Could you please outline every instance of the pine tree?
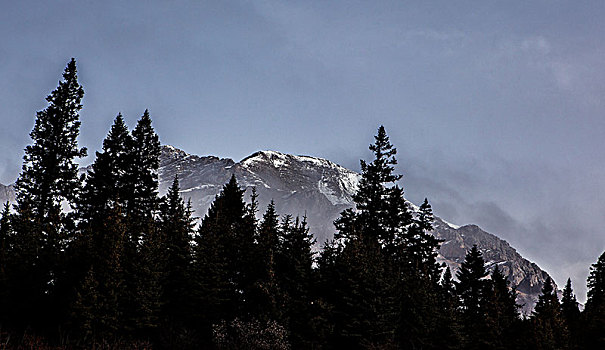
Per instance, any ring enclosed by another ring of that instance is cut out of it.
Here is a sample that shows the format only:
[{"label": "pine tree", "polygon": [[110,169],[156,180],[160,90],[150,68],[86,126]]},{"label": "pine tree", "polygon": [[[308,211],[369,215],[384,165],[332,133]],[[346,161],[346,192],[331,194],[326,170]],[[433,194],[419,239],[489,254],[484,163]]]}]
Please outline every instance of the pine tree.
[{"label": "pine tree", "polygon": [[[96,152],[96,158],[87,174],[85,183],[78,201],[77,214],[79,220],[78,235],[73,243],[72,262],[73,270],[72,274],[80,281],[84,280],[88,271],[92,267],[101,286],[107,278],[104,272],[108,269],[106,259],[107,253],[117,240],[112,235],[114,230],[108,230],[106,226],[108,222],[114,222],[119,231],[125,235],[123,239],[119,240],[119,253],[120,259],[119,266],[121,277],[119,297],[124,299],[120,312],[123,321],[128,320],[132,329],[134,310],[139,300],[136,295],[135,278],[132,266],[134,261],[139,261],[136,250],[137,246],[128,239],[130,232],[130,223],[127,214],[128,203],[132,195],[131,165],[133,161],[133,139],[120,113],[114,120],[109,132],[103,141],[102,152]],[[102,332],[114,334],[117,329]],[[126,323],[122,321],[122,326],[126,328]],[[116,313],[107,311],[110,315]]]},{"label": "pine tree", "polygon": [[10,303],[8,291],[8,283],[7,269],[9,260],[11,240],[10,215],[9,203],[6,202],[2,211],[0,219],[0,325],[5,325],[10,321],[7,318],[7,307]]},{"label": "pine tree", "polygon": [[437,332],[438,336],[433,344],[435,348],[444,349],[461,349],[463,342],[462,326],[460,323],[460,315],[458,311],[459,302],[451,272],[449,267],[444,263],[443,274],[439,284],[440,290],[439,294],[440,317],[437,328]]},{"label": "pine tree", "polygon": [[[134,225],[133,229],[143,230],[140,234],[144,233],[145,227],[139,227],[145,223],[152,221],[153,215],[158,208],[158,176],[160,149],[160,144],[159,139],[151,124],[152,122],[148,110],[145,111],[132,133],[133,142],[132,153],[132,161],[129,175],[131,188],[130,199],[128,206],[129,215]],[[139,237],[134,231],[135,236],[131,239],[136,242]]]},{"label": "pine tree", "polygon": [[591,267],[589,276],[587,282],[588,289],[586,306],[584,312],[583,322],[585,327],[584,336],[584,340],[586,348],[601,348],[605,347],[605,251]]},{"label": "pine tree", "polygon": [[398,291],[400,307],[400,319],[397,333],[400,346],[413,348],[418,347],[425,348],[429,347],[442,346],[439,342],[443,323],[442,310],[439,303],[441,289],[439,283],[441,272],[441,267],[436,261],[440,241],[433,236],[430,232],[433,228],[432,224],[434,220],[431,207],[426,198],[424,202],[419,208],[418,215],[409,226],[399,242],[397,253],[400,270],[401,279],[398,286]]},{"label": "pine tree", "polygon": [[34,128],[30,134],[33,144],[26,147],[22,171],[16,183],[16,197],[18,205],[26,201],[33,203],[31,212],[43,223],[54,207],[58,207],[63,200],[73,203],[79,184],[79,180],[77,175],[78,167],[74,159],[86,156],[86,148],[78,148],[77,141],[80,126],[79,113],[82,107],[81,102],[84,92],[77,79],[76,61],[72,57],[63,74],[63,80],[59,82],[59,86],[46,99],[49,103],[48,107],[42,111],[38,112]]},{"label": "pine tree", "polygon": [[396,260],[409,260],[404,257],[405,247],[409,240],[405,240],[406,228],[411,222],[411,214],[403,196],[403,190],[395,183],[402,177],[394,172],[396,150],[391,144],[383,126],[380,126],[374,143],[368,147],[374,154],[374,160],[370,163],[361,160],[362,176],[358,190],[354,197],[356,212],[351,209],[343,211],[335,223],[337,230],[335,237],[344,247],[341,253],[336,259],[342,274],[335,287],[343,300],[334,300],[335,313],[339,315],[335,328],[336,336],[351,346],[385,346],[394,344],[396,323],[400,311],[395,295],[400,282],[400,268],[403,263]]},{"label": "pine tree", "polygon": [[569,331],[569,348],[571,349],[576,348],[576,345],[579,344],[579,331],[578,327],[579,325],[580,315],[579,304],[573,292],[571,279],[569,277],[564,288],[561,300],[561,312],[566,324]]},{"label": "pine tree", "polygon": [[436,284],[440,276],[440,267],[436,260],[438,253],[439,246],[441,242],[429,232],[434,228],[432,224],[434,219],[431,206],[426,198],[419,208],[418,215],[413,224],[408,230],[406,237],[408,241],[406,245],[408,258],[412,264],[411,269],[417,273],[423,278],[427,278]]},{"label": "pine tree", "polygon": [[102,340],[107,341],[126,335],[127,331],[127,323],[123,314],[126,308],[125,289],[125,276],[123,267],[124,251],[127,229],[121,207],[116,206],[110,210],[102,223],[94,223],[93,232],[98,232],[97,236],[103,238],[88,246],[96,248],[89,250],[92,254],[89,267],[77,288],[75,299],[71,308],[72,316],[72,326],[86,344],[92,344],[96,341]]},{"label": "pine tree", "polygon": [[[391,244],[402,227],[409,223],[411,216],[403,198],[403,190],[394,184],[401,179],[402,175],[394,174],[394,167],[397,163],[395,156],[397,151],[390,142],[384,127],[380,126],[375,137],[375,143],[370,145],[369,149],[374,153],[374,160],[370,163],[360,160],[362,175],[358,190],[353,197],[357,211],[356,214],[349,210],[342,213],[336,224],[338,230],[337,238],[350,239],[354,235],[359,236],[362,231],[364,239],[370,242],[376,241],[387,245]],[[351,226],[355,226],[356,230],[350,230]]]},{"label": "pine tree", "polygon": [[211,325],[223,320],[233,320],[241,310],[251,288],[250,277],[250,263],[253,250],[254,230],[254,222],[250,217],[250,212],[243,200],[244,190],[239,187],[236,179],[233,175],[230,180],[216,197],[203,220],[196,241],[194,252],[195,265],[194,270],[197,285],[194,298],[198,314],[197,319],[202,329],[203,335],[209,342]]},{"label": "pine tree", "polygon": [[463,327],[466,341],[466,347],[470,349],[480,349],[490,345],[485,343],[490,340],[486,326],[486,318],[485,313],[486,301],[486,297],[488,286],[484,278],[488,275],[482,255],[475,244],[467,253],[465,259],[457,273],[458,282],[456,284],[456,290],[459,296],[461,305]]},{"label": "pine tree", "polygon": [[539,349],[563,349],[567,348],[568,342],[568,330],[561,312],[561,307],[553,285],[554,284],[550,277],[547,277],[542,288],[541,293],[532,314],[532,319],[534,342],[535,347]]},{"label": "pine tree", "polygon": [[315,301],[312,294],[314,254],[312,250],[315,240],[309,230],[305,216],[301,221],[298,217],[292,222],[290,216],[286,216],[282,221],[280,232],[282,244],[279,252],[276,266],[278,282],[286,296],[284,311],[290,334],[290,342],[294,348],[308,348],[317,342],[313,328],[313,319],[317,313],[314,307]]},{"label": "pine tree", "polygon": [[86,183],[81,194],[78,207],[79,217],[82,222],[90,224],[94,221],[102,221],[116,205],[125,206],[127,200],[132,196],[132,189],[128,175],[133,159],[132,150],[134,142],[123,119],[121,114],[118,114],[108,134],[103,142],[103,152],[97,152],[95,161],[87,174]]},{"label": "pine tree", "polygon": [[192,257],[191,242],[193,231],[193,224],[192,211],[190,203],[186,205],[179,194],[179,185],[178,176],[176,176],[163,201],[160,214],[160,223],[165,243],[166,265],[164,281],[163,312],[164,321],[177,327],[190,323],[191,312],[190,307],[190,292],[193,287],[191,280]]},{"label": "pine tree", "polygon": [[491,279],[487,282],[485,310],[486,322],[488,332],[488,336],[486,340],[490,343],[490,348],[497,349],[508,349],[512,347],[514,343],[517,323],[519,319],[519,305],[516,304],[516,292],[514,288],[509,288],[509,282],[496,265],[491,275]]},{"label": "pine tree", "polygon": [[82,107],[81,102],[84,92],[78,82],[75,59],[72,59],[67,65],[59,85],[46,99],[49,104],[44,110],[38,112],[35,124],[31,134],[32,144],[26,146],[22,171],[16,183],[15,230],[15,259],[19,266],[11,274],[10,288],[14,288],[12,292],[16,297],[14,305],[20,314],[8,316],[16,320],[21,318],[26,326],[35,323],[53,325],[59,322],[57,311],[65,307],[57,298],[57,286],[63,283],[65,263],[65,251],[70,233],[71,221],[61,210],[62,201],[72,206],[79,186],[78,167],[74,159],[86,156],[86,149],[78,148],[77,141],[80,126],[79,113]]},{"label": "pine tree", "polygon": [[254,272],[255,280],[251,293],[247,299],[244,313],[247,313],[263,321],[271,320],[280,322],[283,302],[280,289],[277,283],[276,268],[280,242],[279,223],[278,216],[275,209],[275,205],[272,200],[268,206],[259,227],[257,237],[258,243],[255,248],[256,262],[257,267]]}]

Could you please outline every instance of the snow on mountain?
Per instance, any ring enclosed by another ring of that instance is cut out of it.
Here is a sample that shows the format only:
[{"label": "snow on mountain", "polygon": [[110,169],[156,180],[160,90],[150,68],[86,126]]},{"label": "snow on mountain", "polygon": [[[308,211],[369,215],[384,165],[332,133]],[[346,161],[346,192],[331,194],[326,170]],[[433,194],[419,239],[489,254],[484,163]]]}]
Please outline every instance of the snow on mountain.
[{"label": "snow on mountain", "polygon": [[[193,208],[198,216],[203,216],[216,195],[234,173],[241,187],[246,187],[248,195],[252,187],[256,187],[261,213],[271,200],[275,201],[278,213],[306,216],[311,230],[319,244],[332,237],[334,232],[333,222],[339,215],[341,211],[354,205],[352,197],[357,189],[361,175],[324,159],[306,156],[298,156],[272,151],[259,151],[236,163],[230,159],[223,159],[212,156],[202,157],[188,154],[171,146],[163,146],[160,170],[160,181],[161,193],[165,193],[175,175],[179,175],[182,196],[186,199],[191,199]],[[474,225],[457,226],[436,217],[434,235],[444,241],[439,252],[439,260],[448,264],[455,274],[467,251],[475,244],[481,249],[490,271],[497,265],[509,279],[519,292],[519,302],[524,304],[524,311],[529,312],[533,307],[548,274],[532,263],[520,256],[517,251],[506,242]],[[419,207],[410,203],[412,210],[417,211]]]},{"label": "snow on mountain", "polygon": [[[231,159],[212,156],[200,156],[189,154],[172,146],[163,146],[160,158],[160,194],[164,195],[178,173],[182,198],[190,200],[196,216],[203,217],[214,199],[233,174],[249,196],[252,187],[257,188],[260,216],[270,201],[274,200],[279,214],[291,214],[295,216],[306,216],[311,231],[315,236],[319,247],[325,240],[333,237],[334,229],[333,222],[344,209],[353,207],[354,203],[352,198],[358,187],[361,175],[325,159],[306,156],[298,156],[272,151],[259,151],[236,163]],[[482,252],[488,268],[493,269],[497,264],[519,293],[518,301],[524,305],[523,309],[526,313],[532,310],[544,282],[548,275],[535,264],[525,259],[505,241],[475,225],[458,226],[436,217],[433,234],[443,241],[439,253],[439,260],[448,264],[454,275],[471,246],[476,243]],[[14,202],[14,185],[0,185],[0,203]],[[411,209],[416,212],[419,208],[410,202]]]}]

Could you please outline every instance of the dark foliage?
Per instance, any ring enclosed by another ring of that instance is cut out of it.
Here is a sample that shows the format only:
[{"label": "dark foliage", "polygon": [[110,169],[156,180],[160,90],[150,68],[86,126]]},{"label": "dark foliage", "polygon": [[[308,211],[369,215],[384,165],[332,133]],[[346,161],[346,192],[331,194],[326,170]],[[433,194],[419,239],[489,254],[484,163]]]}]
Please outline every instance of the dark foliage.
[{"label": "dark foliage", "polygon": [[[588,280],[588,303],[581,313],[569,279],[560,304],[552,282],[547,280],[531,318],[521,319],[515,291],[497,265],[490,277],[478,246],[470,248],[454,279],[449,267],[437,264],[438,241],[432,234],[433,213],[427,199],[414,215],[398,182],[403,176],[395,173],[396,151],[381,125],[370,148],[375,158],[370,162],[361,161],[362,179],[354,199],[356,208],[343,211],[336,221],[335,239],[325,243],[317,255],[313,250],[315,242],[304,217],[281,216],[272,201],[259,221],[255,189],[248,204],[244,192],[234,175],[215,198],[196,231],[191,206],[182,199],[176,177],[164,198],[158,196],[159,141],[146,110],[131,133],[118,114],[81,187],[75,159],[86,154],[76,143],[83,90],[77,81],[75,60],[69,62],[58,88],[48,96],[49,107],[38,113],[30,145],[26,148],[22,173],[17,182],[17,204],[11,209],[6,203],[0,217],[0,348],[72,349],[157,348],[299,349],[362,348],[385,349],[534,349],[605,349],[605,252],[591,268]],[[60,205],[67,204],[75,210],[67,214]]]}]

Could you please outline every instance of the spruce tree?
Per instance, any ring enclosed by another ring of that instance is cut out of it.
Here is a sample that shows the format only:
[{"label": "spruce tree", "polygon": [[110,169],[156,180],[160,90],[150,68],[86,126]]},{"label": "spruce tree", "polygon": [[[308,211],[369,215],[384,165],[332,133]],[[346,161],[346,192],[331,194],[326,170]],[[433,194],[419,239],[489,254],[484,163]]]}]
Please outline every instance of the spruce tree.
[{"label": "spruce tree", "polygon": [[584,338],[586,348],[601,348],[605,347],[605,251],[598,259],[596,263],[592,264],[587,282],[588,289],[586,306],[584,312],[583,322],[585,327]]},{"label": "spruce tree", "polygon": [[94,221],[103,221],[110,211],[118,205],[124,207],[132,194],[130,182],[128,175],[133,159],[132,150],[134,142],[123,119],[122,115],[118,113],[108,134],[103,142],[102,152],[96,152],[96,159],[86,177],[86,183],[82,191],[79,202],[78,211],[81,222],[90,224]]},{"label": "spruce tree", "polygon": [[461,349],[463,342],[463,335],[462,326],[460,321],[459,302],[455,288],[455,284],[449,267],[444,263],[444,269],[442,277],[439,284],[440,289],[439,296],[439,305],[441,310],[437,333],[439,335],[433,344],[435,348],[446,349]]},{"label": "spruce tree", "polygon": [[211,326],[222,320],[229,321],[238,316],[250,291],[250,264],[254,241],[255,223],[250,217],[250,212],[243,200],[244,190],[239,187],[236,179],[233,175],[230,180],[216,197],[202,221],[194,250],[194,270],[197,285],[194,298],[196,304],[197,322],[201,327],[202,333],[207,342],[211,340],[210,334]]},{"label": "spruce tree", "polygon": [[276,272],[276,267],[280,242],[279,223],[278,216],[275,209],[275,204],[271,200],[264,214],[257,233],[256,258],[255,281],[250,294],[247,299],[244,312],[263,321],[271,320],[276,321],[280,321],[283,307],[283,299],[277,279]]},{"label": "spruce tree", "polygon": [[190,292],[193,287],[191,280],[192,256],[191,241],[193,233],[193,221],[190,203],[186,205],[179,193],[179,185],[178,176],[175,177],[162,204],[160,214],[160,225],[165,244],[164,253],[166,257],[166,266],[164,279],[163,310],[164,323],[172,324],[176,327],[190,324],[190,297]]},{"label": "spruce tree", "polygon": [[486,328],[486,298],[488,287],[485,277],[488,275],[482,255],[476,245],[474,245],[466,254],[465,259],[457,273],[458,282],[456,284],[456,290],[459,296],[460,300],[463,327],[466,343],[466,347],[470,349],[480,349],[490,345],[485,343],[490,341],[488,331]]},{"label": "spruce tree", "polygon": [[517,323],[519,319],[519,305],[516,304],[516,293],[515,289],[509,287],[509,282],[496,265],[491,275],[491,279],[487,281],[485,310],[486,323],[488,332],[486,341],[490,343],[490,348],[497,349],[508,349],[512,347],[514,343]]},{"label": "spruce tree", "polygon": [[564,319],[561,312],[561,308],[552,279],[548,276],[542,288],[541,293],[532,314],[532,318],[534,345],[540,349],[562,349],[567,348],[568,342],[568,330]]},{"label": "spruce tree", "polygon": [[22,171],[16,183],[16,197],[18,206],[26,201],[33,203],[32,212],[39,221],[44,222],[54,207],[58,207],[64,199],[73,204],[80,181],[77,175],[78,167],[74,160],[86,156],[86,148],[78,148],[77,141],[80,126],[79,112],[82,108],[81,102],[84,92],[78,81],[75,58],[68,63],[63,75],[63,80],[59,82],[59,86],[45,99],[50,103],[47,108],[37,113],[37,117],[34,128],[30,134],[33,144],[26,147]]},{"label": "spruce tree", "polygon": [[395,184],[402,176],[394,173],[394,167],[397,163],[395,156],[396,150],[391,144],[383,126],[380,126],[374,143],[369,146],[374,155],[374,160],[369,163],[361,161],[362,176],[358,190],[353,197],[356,208],[343,211],[335,223],[337,230],[335,237],[345,247],[336,259],[342,274],[335,287],[342,296],[334,300],[335,313],[339,315],[335,328],[336,336],[351,346],[385,346],[394,344],[398,316],[400,311],[396,297],[399,284],[401,264],[396,259],[404,260],[406,227],[411,223],[411,214],[403,196],[403,190]]},{"label": "spruce tree", "polygon": [[10,302],[8,292],[8,280],[7,271],[10,253],[11,255],[10,248],[11,233],[10,224],[10,212],[9,203],[6,202],[0,216],[0,325],[6,325],[9,321],[7,318],[7,307]]},{"label": "spruce tree", "polygon": [[569,332],[569,346],[571,349],[575,348],[578,343],[579,345],[579,327],[580,315],[579,304],[573,292],[571,279],[569,277],[563,290],[561,301],[561,311]]},{"label": "spruce tree", "polygon": [[[133,144],[132,151],[132,160],[131,167],[129,172],[131,191],[128,204],[128,210],[134,225],[134,229],[138,228],[144,232],[145,227],[139,227],[146,222],[152,221],[153,215],[158,208],[158,181],[159,157],[161,152],[159,139],[151,124],[152,122],[148,110],[145,110],[132,133]],[[132,240],[138,240],[139,237],[135,236]]]},{"label": "spruce tree", "polygon": [[[18,297],[15,306],[21,315],[13,317],[30,319],[24,323],[33,325],[33,323],[54,325],[59,322],[57,310],[65,308],[57,298],[57,286],[63,284],[65,263],[65,251],[70,234],[70,221],[60,207],[63,202],[73,205],[80,181],[77,175],[78,167],[74,159],[86,156],[86,149],[78,147],[77,140],[80,126],[79,113],[82,107],[81,102],[84,92],[78,81],[76,63],[73,58],[67,65],[58,86],[46,99],[49,104],[44,110],[38,112],[34,127],[31,133],[32,144],[26,146],[22,171],[16,183],[15,234],[20,237],[15,240],[15,251],[26,256],[15,256],[19,265],[17,274],[12,274],[11,288]],[[27,294],[22,294],[23,289],[27,290]],[[18,305],[22,300],[24,305]],[[21,300],[25,296],[30,298]]]},{"label": "spruce tree", "polygon": [[313,320],[317,314],[315,307],[316,303],[312,293],[312,286],[314,281],[313,268],[314,254],[312,250],[315,240],[309,230],[305,216],[301,221],[298,217],[292,222],[290,216],[286,216],[282,221],[280,232],[282,242],[277,261],[277,273],[278,283],[285,294],[284,316],[288,325],[290,337],[290,344],[295,348],[308,348],[317,343],[313,326]]}]

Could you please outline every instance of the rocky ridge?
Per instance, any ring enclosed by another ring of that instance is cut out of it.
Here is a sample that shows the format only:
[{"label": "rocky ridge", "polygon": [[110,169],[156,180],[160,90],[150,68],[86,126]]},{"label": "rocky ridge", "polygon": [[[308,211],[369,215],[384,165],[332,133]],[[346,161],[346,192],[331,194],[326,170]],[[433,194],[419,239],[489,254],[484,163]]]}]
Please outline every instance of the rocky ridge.
[{"label": "rocky ridge", "polygon": [[[332,238],[334,231],[333,222],[342,210],[353,207],[353,197],[361,175],[325,159],[306,156],[298,156],[272,151],[259,151],[237,162],[227,158],[193,155],[171,146],[163,146],[160,158],[160,194],[165,194],[175,176],[179,177],[182,198],[190,200],[196,216],[201,217],[233,173],[241,186],[246,188],[248,195],[253,187],[257,190],[261,213],[270,201],[274,200],[279,213],[306,216],[311,230],[318,242],[317,248],[327,239]],[[548,275],[535,264],[525,259],[505,241],[475,225],[456,226],[436,216],[433,234],[443,241],[439,253],[439,260],[448,264],[455,274],[468,250],[475,244],[480,248],[490,270],[498,266],[517,289],[519,296],[518,300],[526,313],[532,310],[544,282]],[[0,203],[15,201],[13,185],[0,185]],[[411,204],[412,210],[417,210],[416,206]]]},{"label": "rocky ridge", "polygon": [[[325,159],[306,156],[298,156],[272,151],[259,151],[236,163],[232,160],[210,156],[203,157],[188,154],[171,146],[163,146],[160,170],[161,193],[165,193],[174,176],[178,174],[181,184],[181,193],[185,199],[191,199],[192,206],[198,216],[203,216],[215,196],[234,173],[240,185],[249,191],[252,187],[256,188],[261,212],[271,200],[275,201],[277,208],[281,214],[307,216],[310,227],[319,244],[331,238],[334,232],[333,221],[337,218],[341,211],[354,205],[352,198],[358,186],[360,175]],[[526,313],[532,309],[548,274],[533,263],[525,259],[505,241],[475,225],[456,226],[436,216],[433,234],[438,238],[443,240],[439,253],[439,260],[448,264],[454,271],[458,269],[468,249],[476,243],[482,252],[490,270],[498,266],[517,289],[520,303],[524,305],[523,309]],[[413,210],[418,208],[412,204]]]}]

